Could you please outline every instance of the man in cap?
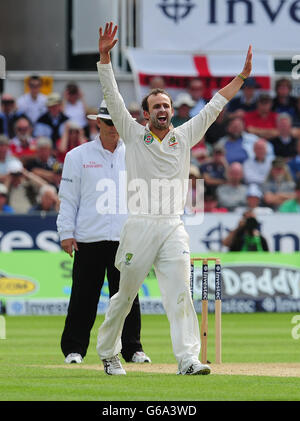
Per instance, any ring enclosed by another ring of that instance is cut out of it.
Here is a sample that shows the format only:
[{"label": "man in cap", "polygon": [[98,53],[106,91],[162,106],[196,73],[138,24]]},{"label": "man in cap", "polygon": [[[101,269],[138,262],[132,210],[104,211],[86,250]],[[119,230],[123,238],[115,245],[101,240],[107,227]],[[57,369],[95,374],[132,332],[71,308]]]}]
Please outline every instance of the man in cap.
[{"label": "man in cap", "polygon": [[60,94],[55,92],[48,95],[47,102],[48,111],[41,116],[37,121],[35,126],[34,133],[35,137],[45,136],[52,139],[53,144],[53,148],[55,149],[57,140],[62,136],[64,130],[65,122],[69,119],[62,111],[62,99]]},{"label": "man in cap", "polygon": [[234,211],[238,213],[243,214],[246,212],[250,213],[255,217],[263,215],[268,215],[274,212],[273,211],[270,207],[265,206],[261,206],[263,195],[262,191],[258,185],[254,183],[253,183],[248,186],[247,193],[246,206],[242,207],[237,207]]},{"label": "man in cap", "polygon": [[192,98],[188,93],[180,93],[177,97],[175,102],[174,103],[175,114],[172,119],[172,123],[174,127],[176,127],[184,123],[190,119],[191,118],[190,113],[191,108],[195,105],[195,102]]},{"label": "man in cap", "polygon": [[36,175],[31,173],[24,168],[22,163],[18,160],[14,160],[9,162],[8,169],[8,177],[6,178],[5,183],[8,189],[8,204],[13,207],[16,213],[27,213],[31,207],[35,205],[38,193],[41,186],[48,184],[42,179]]},{"label": "man in cap", "polygon": [[[125,146],[116,129],[108,112],[105,101],[102,101],[98,114],[88,115],[90,119],[96,120],[101,133],[92,140],[73,149],[66,154],[59,192],[61,203],[57,223],[62,249],[72,257],[75,249],[75,253],[72,276],[73,281],[69,306],[61,341],[61,347],[66,363],[81,363],[86,354],[88,348],[91,330],[95,321],[100,294],[106,274],[108,282],[109,296],[116,294],[119,288],[119,271],[114,267],[115,256],[119,243],[121,229],[127,217],[127,211],[124,198],[125,194],[122,177],[125,177]],[[141,318],[139,300],[137,294],[124,326],[122,336],[122,354],[125,361],[139,363],[150,362],[150,358],[144,353],[140,340]]]}]

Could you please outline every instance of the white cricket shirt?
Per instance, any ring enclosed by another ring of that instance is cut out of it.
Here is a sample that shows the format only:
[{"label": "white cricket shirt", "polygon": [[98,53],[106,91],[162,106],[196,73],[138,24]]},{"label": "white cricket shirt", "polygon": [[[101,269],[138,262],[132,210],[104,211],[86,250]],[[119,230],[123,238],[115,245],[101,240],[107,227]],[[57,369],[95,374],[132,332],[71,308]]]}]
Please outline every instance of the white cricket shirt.
[{"label": "white cricket shirt", "polygon": [[138,123],[131,117],[119,92],[111,64],[97,63],[98,72],[108,110],[121,137],[126,145],[126,165],[128,185],[128,210],[130,214],[151,215],[173,215],[177,216],[183,214],[188,185],[190,162],[190,148],[200,141],[208,128],[215,120],[228,100],[218,93],[211,100],[197,115],[184,124],[173,129],[161,141],[146,127]]}]

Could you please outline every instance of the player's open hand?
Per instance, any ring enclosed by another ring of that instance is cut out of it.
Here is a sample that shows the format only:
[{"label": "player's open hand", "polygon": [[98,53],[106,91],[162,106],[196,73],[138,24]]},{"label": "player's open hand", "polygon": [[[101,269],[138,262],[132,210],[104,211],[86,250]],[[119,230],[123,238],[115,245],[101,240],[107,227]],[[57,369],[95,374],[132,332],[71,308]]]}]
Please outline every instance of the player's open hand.
[{"label": "player's open hand", "polygon": [[243,76],[247,78],[249,77],[252,69],[252,45],[250,45],[248,49],[246,60],[244,66],[242,73]]},{"label": "player's open hand", "polygon": [[109,22],[111,23],[106,23],[105,28],[103,33],[103,27],[100,27],[99,32],[99,51],[100,55],[103,54],[108,54],[113,47],[117,43],[118,39],[115,39],[116,31],[117,33],[118,26],[113,24],[113,22]]}]

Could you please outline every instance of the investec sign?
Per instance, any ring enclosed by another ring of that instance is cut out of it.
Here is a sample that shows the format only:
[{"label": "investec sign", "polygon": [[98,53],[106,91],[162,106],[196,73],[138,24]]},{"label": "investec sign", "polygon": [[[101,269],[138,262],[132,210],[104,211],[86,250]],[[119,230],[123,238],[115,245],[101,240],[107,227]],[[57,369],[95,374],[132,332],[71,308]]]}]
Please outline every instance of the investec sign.
[{"label": "investec sign", "polygon": [[[204,51],[214,52],[245,51],[248,45],[252,44],[256,52],[260,51],[265,53],[292,52],[298,51],[299,47],[300,5],[300,0],[156,0],[150,1],[142,0],[142,47],[151,50]],[[152,23],[155,22],[155,31]],[[153,19],[148,19],[149,15]]]}]

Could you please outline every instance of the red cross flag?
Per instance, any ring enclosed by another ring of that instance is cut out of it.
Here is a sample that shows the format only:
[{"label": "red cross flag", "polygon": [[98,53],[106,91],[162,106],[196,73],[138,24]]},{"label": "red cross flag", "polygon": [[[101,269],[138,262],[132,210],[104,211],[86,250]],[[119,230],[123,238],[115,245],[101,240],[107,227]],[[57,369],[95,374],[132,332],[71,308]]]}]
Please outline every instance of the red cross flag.
[{"label": "red cross flag", "polygon": [[[164,51],[152,52],[141,49],[133,48],[127,49],[127,57],[135,78],[136,95],[139,100],[149,91],[149,86],[151,79],[155,76],[159,76],[163,77],[166,89],[175,99],[179,93],[185,90],[190,80],[195,77],[200,77],[203,81],[206,88],[204,95],[206,99],[210,99],[214,93],[224,86],[243,70],[245,58],[242,54],[230,55],[201,55],[189,53],[185,54],[179,54]],[[253,57],[253,68],[252,75],[263,90],[271,90],[271,78],[274,74],[273,57],[266,55],[258,54]]]}]

